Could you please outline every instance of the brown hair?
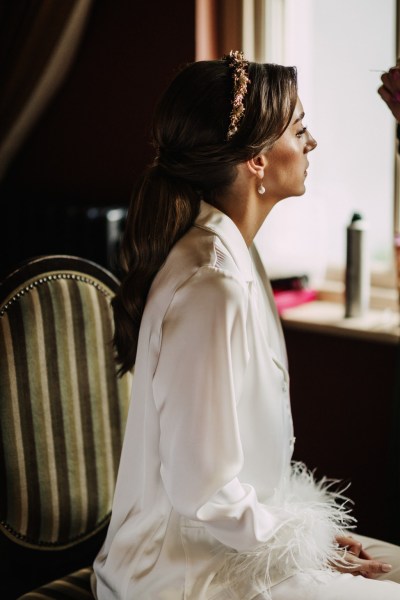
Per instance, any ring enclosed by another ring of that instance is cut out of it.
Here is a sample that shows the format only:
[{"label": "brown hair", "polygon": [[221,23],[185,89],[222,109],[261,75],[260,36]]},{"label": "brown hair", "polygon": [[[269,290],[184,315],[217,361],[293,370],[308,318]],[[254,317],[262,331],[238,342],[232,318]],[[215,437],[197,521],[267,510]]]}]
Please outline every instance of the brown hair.
[{"label": "brown hair", "polygon": [[295,68],[269,64],[250,63],[248,69],[250,81],[244,101],[245,111],[237,132],[227,142],[232,90],[232,75],[225,60],[194,62],[183,69],[172,82],[161,99],[154,118],[152,133],[157,159],[146,171],[134,189],[122,244],[122,267],[125,273],[119,291],[113,301],[115,324],[114,342],[121,374],[133,368],[135,363],[140,324],[148,292],[154,278],[175,243],[192,225],[199,211],[201,197],[212,203],[218,192],[230,185],[235,179],[237,165],[271,148],[289,124],[297,101],[297,77]]}]

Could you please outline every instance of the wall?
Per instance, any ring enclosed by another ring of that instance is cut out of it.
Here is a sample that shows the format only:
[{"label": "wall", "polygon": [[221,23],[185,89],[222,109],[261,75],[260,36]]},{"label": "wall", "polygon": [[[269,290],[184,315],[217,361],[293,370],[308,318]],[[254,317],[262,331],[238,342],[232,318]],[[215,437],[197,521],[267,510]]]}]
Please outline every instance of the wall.
[{"label": "wall", "polygon": [[77,59],[65,83],[15,159],[0,189],[0,268],[2,272],[29,256],[45,253],[66,251],[74,247],[73,240],[64,238],[67,206],[86,206],[127,205],[134,180],[154,155],[148,143],[148,133],[152,114],[157,98],[180,65],[194,60],[194,0],[171,0],[157,4],[127,0],[96,0]]},{"label": "wall", "polygon": [[291,397],[296,441],[294,458],[305,462],[309,468],[316,469],[317,477],[325,476],[341,480],[350,486],[345,495],[354,500],[354,513],[358,521],[357,530],[362,534],[383,539],[400,544],[400,521],[398,508],[400,500],[399,373],[400,356],[398,345],[336,336],[329,334],[292,329],[286,323],[285,332],[291,378]]}]

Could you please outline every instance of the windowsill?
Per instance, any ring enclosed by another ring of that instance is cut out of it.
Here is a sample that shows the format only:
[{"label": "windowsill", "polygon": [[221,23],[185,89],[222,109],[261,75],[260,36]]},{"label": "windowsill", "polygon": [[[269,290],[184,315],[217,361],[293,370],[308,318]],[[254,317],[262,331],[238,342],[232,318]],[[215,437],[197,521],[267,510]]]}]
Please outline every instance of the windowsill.
[{"label": "windowsill", "polygon": [[344,318],[343,285],[330,285],[319,292],[316,301],[310,302],[297,307],[284,310],[281,316],[286,329],[299,329],[324,333],[328,333],[334,335],[387,343],[396,344],[400,343],[400,319],[397,301],[397,295],[394,290],[372,289],[370,308],[365,316],[356,318]]}]

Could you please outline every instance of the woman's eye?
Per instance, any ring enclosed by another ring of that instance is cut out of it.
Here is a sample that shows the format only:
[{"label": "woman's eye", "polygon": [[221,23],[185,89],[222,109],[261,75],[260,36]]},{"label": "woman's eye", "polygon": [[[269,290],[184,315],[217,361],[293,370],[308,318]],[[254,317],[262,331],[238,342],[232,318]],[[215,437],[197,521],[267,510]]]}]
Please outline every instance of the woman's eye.
[{"label": "woman's eye", "polygon": [[304,126],[301,130],[296,133],[296,137],[300,138],[307,130],[307,126]]}]

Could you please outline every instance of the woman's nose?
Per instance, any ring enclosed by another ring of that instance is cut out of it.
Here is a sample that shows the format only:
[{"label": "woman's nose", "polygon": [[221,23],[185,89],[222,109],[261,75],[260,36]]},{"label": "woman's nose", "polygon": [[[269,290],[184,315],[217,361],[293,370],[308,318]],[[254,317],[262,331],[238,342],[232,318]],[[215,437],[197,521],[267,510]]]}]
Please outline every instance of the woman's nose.
[{"label": "woman's nose", "polygon": [[309,132],[308,133],[308,139],[306,145],[306,152],[310,152],[310,151],[314,150],[317,145],[317,142]]}]

